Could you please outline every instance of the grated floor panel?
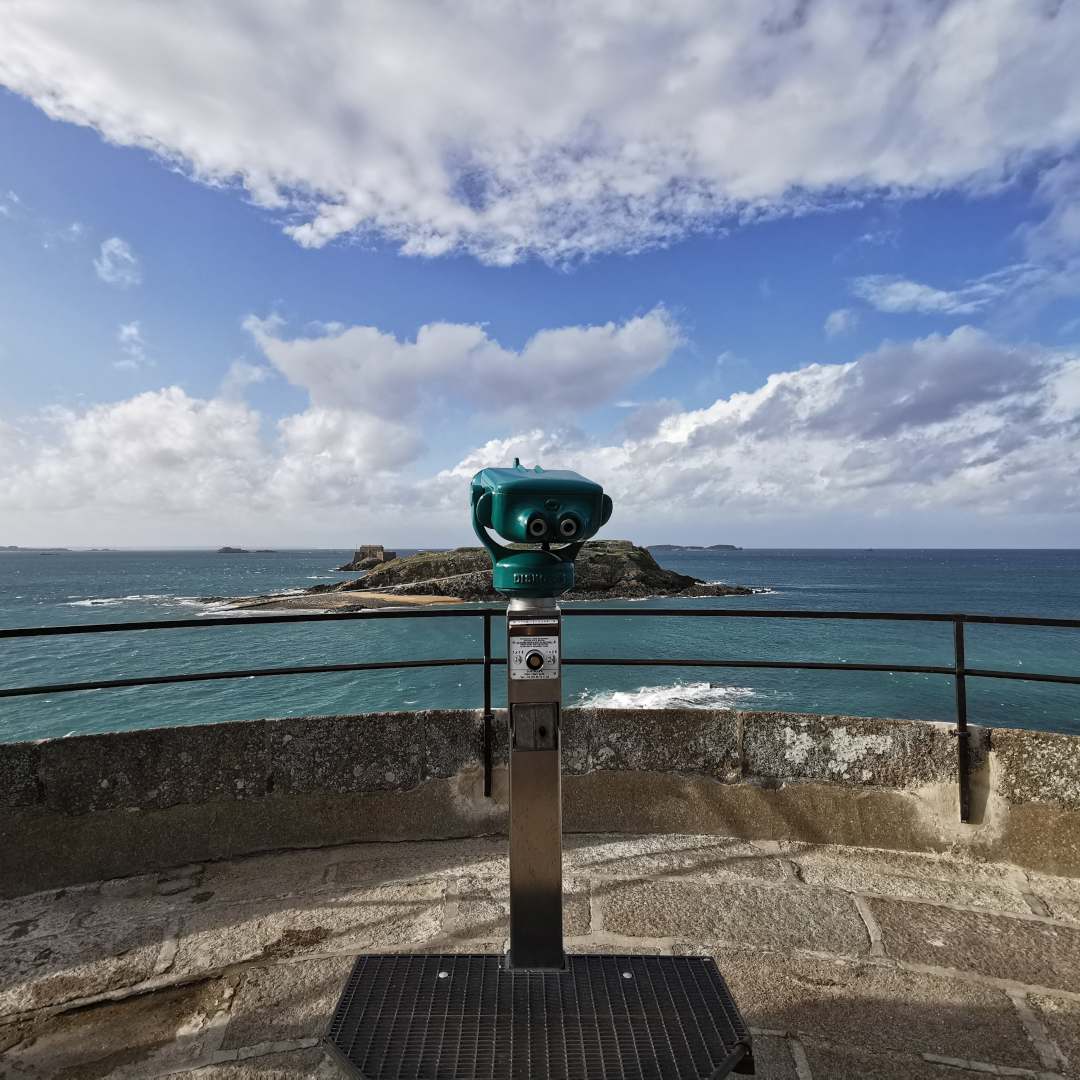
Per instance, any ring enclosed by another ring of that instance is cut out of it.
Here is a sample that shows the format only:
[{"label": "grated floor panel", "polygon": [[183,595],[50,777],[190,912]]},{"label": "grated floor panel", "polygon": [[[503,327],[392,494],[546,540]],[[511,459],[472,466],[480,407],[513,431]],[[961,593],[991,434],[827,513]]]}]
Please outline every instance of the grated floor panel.
[{"label": "grated floor panel", "polygon": [[706,957],[569,955],[566,971],[507,970],[500,955],[389,955],[359,956],[329,1026],[328,1043],[363,1080],[673,1080],[715,1080],[734,1071],[751,1073],[749,1035],[713,959]]}]

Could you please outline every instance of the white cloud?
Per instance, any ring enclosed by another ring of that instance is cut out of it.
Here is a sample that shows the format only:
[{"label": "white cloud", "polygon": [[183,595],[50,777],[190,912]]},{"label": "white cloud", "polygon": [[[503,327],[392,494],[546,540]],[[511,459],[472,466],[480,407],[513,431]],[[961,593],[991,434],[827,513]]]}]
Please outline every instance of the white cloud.
[{"label": "white cloud", "polygon": [[146,361],[145,346],[139,321],[134,321],[130,323],[120,325],[117,334],[117,339],[121,349],[125,354],[124,358],[113,363],[115,367],[123,369],[134,369],[142,365]]},{"label": "white cloud", "polygon": [[6,217],[10,217],[21,202],[20,197],[13,191],[9,190],[5,192],[0,192],[0,216]]},{"label": "white cloud", "polygon": [[1073,159],[1059,164],[1042,175],[1036,189],[1036,198],[1047,206],[1047,214],[1039,223],[1021,228],[1020,233],[1029,256],[1033,259],[1051,263],[1075,257],[1080,250],[1080,160]]},{"label": "white cloud", "polygon": [[827,317],[824,323],[824,331],[827,337],[831,338],[844,335],[854,330],[858,322],[858,313],[848,308],[833,310]]},{"label": "white cloud", "polygon": [[94,266],[98,277],[104,282],[124,287],[138,285],[142,279],[140,262],[128,243],[119,237],[112,237],[102,242],[99,256],[94,259]]},{"label": "white cloud", "polygon": [[609,250],[635,250],[724,222],[806,210],[882,191],[917,194],[952,188],[981,191],[1011,178],[1030,163],[1068,152],[1080,137],[1080,67],[1075,62],[1080,6],[1013,0],[956,0],[949,4],[780,0],[735,0],[719,15],[712,0],[630,8],[619,0],[534,5],[366,3],[310,7],[241,0],[225,5],[148,5],[129,0],[107,5],[45,0],[9,11],[0,45],[0,81],[56,118],[94,127],[114,143],[145,147],[208,183],[240,182],[256,202],[273,209],[299,243],[316,247],[338,236],[376,231],[411,253],[433,255],[463,248],[492,263],[510,262],[532,253],[553,261]]},{"label": "white cloud", "polygon": [[386,507],[401,505],[401,497],[395,498],[395,491],[403,486],[397,471],[415,459],[424,448],[420,432],[414,427],[373,415],[346,410],[314,406],[301,413],[285,418],[278,425],[280,440],[279,450],[269,485],[275,497],[290,506],[309,504],[360,506],[370,504]]},{"label": "white cloud", "polygon": [[47,249],[54,248],[64,244],[71,244],[79,242],[85,234],[85,228],[81,222],[73,222],[62,228],[53,228],[46,231],[42,241],[43,247]]},{"label": "white cloud", "polygon": [[212,509],[223,500],[242,500],[249,505],[264,498],[267,472],[264,449],[259,440],[260,417],[244,406],[223,401],[194,399],[175,386],[110,404],[97,405],[81,411],[58,409],[48,413],[46,430],[36,441],[24,440],[20,454],[6,461],[2,499],[8,506],[22,511],[45,508],[57,512],[73,509],[126,510],[135,520],[142,514],[161,519],[177,513],[197,514]]},{"label": "white cloud", "polygon": [[932,335],[905,345],[886,345],[849,364],[811,366],[770,376],[759,390],[718,399],[710,408],[666,416],[650,435],[614,443],[598,440],[567,447],[556,433],[538,429],[487,443],[441,474],[434,486],[449,507],[460,495],[461,484],[481,465],[521,456],[524,461],[556,460],[602,481],[627,520],[649,520],[659,505],[673,518],[704,514],[766,518],[944,509],[1006,513],[1080,513],[1080,355],[1051,352],[1036,346],[1005,346],[975,328],[961,327],[948,336]]},{"label": "white cloud", "polygon": [[474,410],[508,413],[547,411],[578,414],[607,403],[635,382],[661,367],[681,341],[678,327],[665,309],[659,306],[647,314],[619,324],[541,330],[519,351],[503,347],[478,325],[438,323],[421,326],[414,341],[403,341],[372,326],[336,327],[314,338],[283,339],[279,320],[249,317],[245,323],[269,361],[293,383],[307,390],[315,407],[356,411],[399,419],[440,400],[456,401]]},{"label": "white cloud", "polygon": [[467,482],[476,469],[514,459],[573,468],[601,481],[616,500],[615,532],[638,537],[659,521],[707,528],[721,521],[867,520],[888,513],[901,522],[919,514],[978,513],[1027,524],[1028,542],[1039,543],[1034,514],[1080,514],[1080,352],[1004,343],[967,326],[902,344],[886,344],[850,363],[808,366],[770,376],[757,390],[719,398],[707,408],[685,411],[673,402],[657,402],[626,419],[607,437],[590,436],[562,423],[523,425],[517,434],[501,433],[445,468],[419,469],[418,426],[392,414],[319,402],[274,424],[239,400],[194,398],[176,386],[81,410],[54,410],[42,421],[0,428],[0,512],[43,521],[115,520],[123,527],[157,528],[157,543],[174,528],[204,542],[210,524],[225,520],[322,540],[369,520],[379,532],[429,543],[463,539]]},{"label": "white cloud", "polygon": [[1010,266],[966,283],[954,290],[947,290],[892,275],[869,275],[856,278],[852,283],[852,292],[879,310],[891,313],[909,312],[958,316],[978,313],[993,303],[1023,290],[1034,288],[1045,281],[1047,274],[1045,269],[1030,262]]},{"label": "white cloud", "polygon": [[241,360],[236,360],[230,366],[221,384],[219,395],[228,400],[233,400],[242,397],[248,387],[261,383],[272,377],[273,373],[271,369],[265,366],[252,364]]},{"label": "white cloud", "polygon": [[857,238],[856,243],[873,246],[895,245],[899,237],[899,231],[897,227],[873,229],[863,233]]}]

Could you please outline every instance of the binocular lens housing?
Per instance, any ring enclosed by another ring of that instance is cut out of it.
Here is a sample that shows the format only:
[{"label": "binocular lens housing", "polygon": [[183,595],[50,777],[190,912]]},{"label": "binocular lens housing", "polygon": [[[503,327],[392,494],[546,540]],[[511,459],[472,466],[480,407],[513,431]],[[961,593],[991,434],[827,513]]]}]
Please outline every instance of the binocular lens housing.
[{"label": "binocular lens housing", "polygon": [[542,598],[559,596],[574,586],[574,561],[583,543],[595,535],[611,516],[612,502],[600,485],[570,470],[545,470],[539,467],[524,468],[516,458],[512,468],[483,468],[471,480],[472,525],[477,536],[492,558],[493,589],[509,597]]},{"label": "binocular lens housing", "polygon": [[560,518],[558,525],[558,530],[561,537],[565,539],[571,539],[578,535],[580,531],[580,524],[578,520],[574,515],[566,514]]}]

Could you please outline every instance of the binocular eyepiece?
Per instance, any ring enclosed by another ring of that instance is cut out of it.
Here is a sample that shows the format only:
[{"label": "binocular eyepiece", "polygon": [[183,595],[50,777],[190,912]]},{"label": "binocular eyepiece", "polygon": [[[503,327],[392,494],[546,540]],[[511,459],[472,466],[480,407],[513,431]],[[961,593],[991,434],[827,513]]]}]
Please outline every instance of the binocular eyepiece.
[{"label": "binocular eyepiece", "polygon": [[554,521],[547,516],[538,513],[532,515],[528,520],[526,527],[527,534],[530,539],[541,542],[554,540],[569,541],[576,539],[582,531],[581,523],[573,513],[567,513],[560,516]]},{"label": "binocular eyepiece", "polygon": [[[610,517],[613,504],[600,485],[568,470],[525,469],[516,458],[513,468],[483,469],[473,477],[471,488],[473,528],[493,559],[494,589],[510,596],[555,597],[573,585],[573,562],[583,542],[592,537]],[[489,528],[510,543],[541,546],[538,550],[513,550],[502,546],[488,534]],[[551,544],[565,545],[552,549]]]}]

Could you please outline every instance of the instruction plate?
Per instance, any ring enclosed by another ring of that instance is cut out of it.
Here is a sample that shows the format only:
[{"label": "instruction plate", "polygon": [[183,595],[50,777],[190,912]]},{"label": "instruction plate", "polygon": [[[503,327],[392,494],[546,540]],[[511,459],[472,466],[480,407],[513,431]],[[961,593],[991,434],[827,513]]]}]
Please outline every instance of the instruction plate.
[{"label": "instruction plate", "polygon": [[516,680],[549,680],[559,678],[559,636],[523,634],[519,632],[509,638],[509,670],[510,678]]}]

